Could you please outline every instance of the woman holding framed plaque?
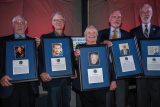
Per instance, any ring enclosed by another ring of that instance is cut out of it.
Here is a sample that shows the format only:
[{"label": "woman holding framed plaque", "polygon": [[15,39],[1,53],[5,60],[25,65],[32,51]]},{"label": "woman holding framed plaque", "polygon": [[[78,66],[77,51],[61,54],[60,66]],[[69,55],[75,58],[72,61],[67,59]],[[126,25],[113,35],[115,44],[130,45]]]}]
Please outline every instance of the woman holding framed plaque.
[{"label": "woman holding framed plaque", "polygon": [[[109,94],[107,94],[108,91],[107,86],[106,88],[100,89],[96,88],[98,89],[87,90],[87,91],[80,92],[80,97],[82,104],[83,107],[106,107],[107,103],[106,102],[106,93],[108,98],[109,96],[110,98]],[[78,45],[76,50],[75,51],[75,56],[78,57],[79,57],[81,52],[79,51],[82,49],[78,49],[84,46],[88,46],[95,45],[95,46],[97,45],[96,41],[97,41],[98,32],[96,28],[92,25],[87,27],[84,33],[86,41],[86,43],[84,44]],[[98,69],[88,69],[88,80],[89,84],[99,83],[102,82],[103,80],[101,81],[100,75],[101,70]],[[94,68],[96,68],[95,66],[99,66],[100,62],[100,53],[96,52],[89,52],[88,55],[88,62],[89,66],[94,66]],[[97,78],[95,81],[90,78],[94,75],[96,75],[97,72],[99,75],[99,81],[97,81]],[[113,87],[111,87],[115,89],[117,87],[115,86]],[[109,45],[111,45],[110,43]]]}]

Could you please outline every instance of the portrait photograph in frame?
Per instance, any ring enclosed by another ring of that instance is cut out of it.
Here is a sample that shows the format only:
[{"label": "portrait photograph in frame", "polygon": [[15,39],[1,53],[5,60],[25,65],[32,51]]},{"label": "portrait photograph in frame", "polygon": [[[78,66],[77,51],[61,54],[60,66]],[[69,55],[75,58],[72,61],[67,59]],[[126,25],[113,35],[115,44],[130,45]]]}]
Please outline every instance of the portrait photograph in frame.
[{"label": "portrait photograph in frame", "polygon": [[38,80],[37,73],[37,67],[36,50],[35,43],[34,39],[30,39],[26,40],[21,40],[7,41],[6,44],[6,62],[6,68],[5,66],[6,74],[13,79],[10,81],[13,83],[18,82],[33,81]]},{"label": "portrait photograph in frame", "polygon": [[79,72],[77,74],[77,79],[74,80],[72,84],[73,89],[76,91],[82,91],[93,90],[103,88],[107,88],[110,84],[109,67],[108,52],[108,48],[106,46],[102,45],[94,45],[92,46],[84,46],[80,48],[79,66]]},{"label": "portrait photograph in frame", "polygon": [[73,75],[73,60],[72,56],[73,52],[72,41],[69,37],[56,37],[58,38],[54,37],[56,38],[44,38],[43,41],[43,52],[44,56],[45,68],[46,72],[52,77],[54,78],[69,77]]},{"label": "portrait photograph in frame", "polygon": [[119,48],[120,50],[121,56],[128,56],[130,54],[130,50],[129,49],[128,43],[121,43],[123,44],[119,44]]},{"label": "portrait photograph in frame", "polygon": [[117,80],[119,78],[126,78],[138,75],[141,75],[143,73],[140,61],[139,50],[137,44],[137,42],[135,38],[132,38],[128,39],[122,39],[112,40],[112,45],[113,43],[112,50],[112,56],[113,64]]},{"label": "portrait photograph in frame", "polygon": [[91,66],[98,66],[100,63],[99,55],[98,51],[94,51],[96,52],[92,52],[88,53],[88,58],[90,67]]},{"label": "portrait photograph in frame", "polygon": [[52,46],[52,51],[53,57],[59,56],[63,56],[63,54],[62,43],[53,43]]},{"label": "portrait photograph in frame", "polygon": [[24,58],[25,56],[25,46],[16,46],[15,49],[14,53],[15,51],[15,57],[18,58]]},{"label": "portrait photograph in frame", "polygon": [[140,43],[140,47],[141,45],[140,49],[142,50],[140,50],[142,58],[142,66],[144,71],[144,75],[148,77],[160,77],[160,41],[159,43],[160,39],[148,39],[146,40],[141,40]]}]

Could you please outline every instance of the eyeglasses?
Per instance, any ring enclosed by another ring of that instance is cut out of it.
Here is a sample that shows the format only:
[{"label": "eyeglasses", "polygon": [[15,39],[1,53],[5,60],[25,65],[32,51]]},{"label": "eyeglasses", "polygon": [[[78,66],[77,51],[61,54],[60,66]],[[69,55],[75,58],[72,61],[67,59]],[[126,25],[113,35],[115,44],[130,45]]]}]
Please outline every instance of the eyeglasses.
[{"label": "eyeglasses", "polygon": [[22,21],[15,21],[14,24],[17,25],[25,25],[26,23]]},{"label": "eyeglasses", "polygon": [[64,19],[53,19],[54,22],[62,22],[60,23],[64,22]]}]

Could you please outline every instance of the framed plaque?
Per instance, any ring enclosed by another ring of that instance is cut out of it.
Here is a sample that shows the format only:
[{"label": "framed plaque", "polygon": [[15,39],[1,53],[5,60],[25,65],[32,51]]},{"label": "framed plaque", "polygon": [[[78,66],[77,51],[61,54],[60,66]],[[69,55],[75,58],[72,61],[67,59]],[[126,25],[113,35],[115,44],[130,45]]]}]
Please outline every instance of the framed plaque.
[{"label": "framed plaque", "polygon": [[59,37],[57,38],[44,38],[43,41],[43,47],[45,67],[46,72],[52,77],[55,78],[65,77],[69,77],[73,75],[73,63],[72,65],[73,59],[73,53],[72,40],[68,37]]},{"label": "framed plaque", "polygon": [[80,48],[79,66],[79,72],[76,74],[78,74],[77,79],[73,81],[73,89],[78,91],[82,91],[93,90],[100,88],[106,88],[110,85],[109,72],[108,52],[108,48],[105,46],[85,46]]},{"label": "framed plaque", "polygon": [[112,56],[113,64],[116,76],[116,78],[121,78],[130,77],[136,75],[142,74],[143,72],[141,68],[140,58],[138,48],[137,43],[135,39],[136,38],[131,38],[133,39],[121,39],[113,40],[112,43],[113,43],[112,50]]},{"label": "framed plaque", "polygon": [[86,43],[85,37],[80,37],[76,36],[78,37],[72,37],[73,46],[74,52],[77,45]]},{"label": "framed plaque", "polygon": [[6,75],[7,75],[12,78],[11,82],[17,82],[32,81],[37,79],[37,69],[36,56],[36,52],[35,41],[33,39],[29,39],[27,40],[21,40],[7,41],[6,44],[6,63],[5,61],[6,68],[5,66],[6,71]]},{"label": "framed plaque", "polygon": [[148,40],[142,40],[140,41],[141,49],[142,63],[143,61],[142,66],[143,64],[144,74],[145,76],[158,77],[160,76],[160,41],[159,39],[153,40],[155,39],[149,39],[151,40],[146,39]]}]

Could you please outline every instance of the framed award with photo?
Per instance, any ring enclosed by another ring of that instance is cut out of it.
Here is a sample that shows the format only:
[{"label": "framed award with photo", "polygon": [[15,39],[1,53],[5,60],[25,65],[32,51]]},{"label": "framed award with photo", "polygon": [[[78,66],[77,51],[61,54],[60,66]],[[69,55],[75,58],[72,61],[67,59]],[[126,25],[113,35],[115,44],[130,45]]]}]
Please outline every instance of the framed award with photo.
[{"label": "framed award with photo", "polygon": [[36,50],[35,41],[32,39],[29,39],[25,40],[21,40],[7,41],[6,44],[6,63],[5,61],[6,65],[5,69],[6,71],[6,75],[7,75],[11,78],[12,78],[11,82],[14,83],[14,82],[18,82],[33,81],[38,79],[37,76],[37,67]]},{"label": "framed award with photo", "polygon": [[46,72],[52,77],[55,78],[65,77],[69,77],[73,75],[73,51],[72,40],[68,37],[59,37],[55,38],[44,38],[43,41],[43,47],[45,67]]},{"label": "framed award with photo", "polygon": [[116,78],[122,78],[129,77],[142,74],[143,73],[140,61],[140,58],[137,44],[135,38],[130,38],[132,39],[120,39],[112,40],[113,45],[112,48],[112,58],[114,69],[116,76]]},{"label": "framed award with photo", "polygon": [[144,75],[150,77],[159,77],[160,75],[160,39],[150,39],[145,40],[141,40],[140,42],[140,46],[142,59],[142,63],[144,71]]},{"label": "framed award with photo", "polygon": [[72,85],[74,90],[81,91],[93,90],[101,88],[107,88],[110,84],[109,67],[108,52],[108,48],[105,46],[99,45],[101,46],[96,45],[87,46],[81,47],[80,48],[79,66],[79,72],[77,73],[78,77],[77,75],[78,78],[73,81]]}]

